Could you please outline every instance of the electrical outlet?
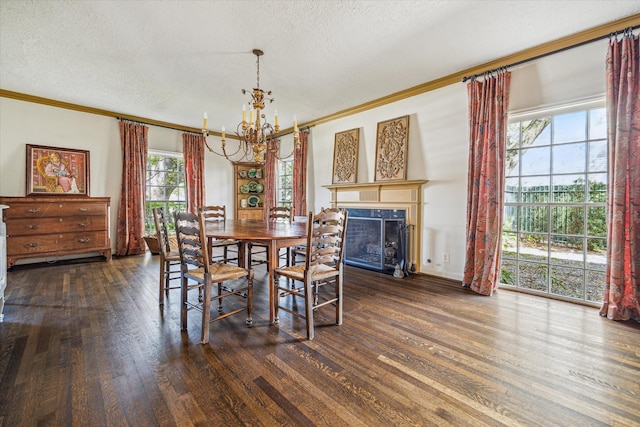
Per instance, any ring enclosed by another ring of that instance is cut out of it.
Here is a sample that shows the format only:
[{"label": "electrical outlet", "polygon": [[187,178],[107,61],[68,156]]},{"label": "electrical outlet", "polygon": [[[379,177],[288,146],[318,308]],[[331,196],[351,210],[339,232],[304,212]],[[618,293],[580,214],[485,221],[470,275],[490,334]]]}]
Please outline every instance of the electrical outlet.
[{"label": "electrical outlet", "polygon": [[443,253],[443,261],[444,263],[448,263],[450,262],[450,258],[449,253]]}]

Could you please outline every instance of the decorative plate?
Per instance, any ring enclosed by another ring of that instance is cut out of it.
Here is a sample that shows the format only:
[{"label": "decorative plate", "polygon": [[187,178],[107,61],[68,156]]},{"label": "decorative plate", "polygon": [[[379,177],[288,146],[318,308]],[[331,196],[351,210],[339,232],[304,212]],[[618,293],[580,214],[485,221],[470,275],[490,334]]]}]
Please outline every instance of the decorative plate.
[{"label": "decorative plate", "polygon": [[254,195],[248,197],[248,202],[249,206],[254,207],[256,207],[258,204],[260,200],[258,196]]},{"label": "decorative plate", "polygon": [[258,193],[262,193],[264,190],[264,185],[260,183],[258,183],[256,187],[256,192]]},{"label": "decorative plate", "polygon": [[255,178],[256,173],[256,169],[254,168],[250,168],[248,171],[248,177],[251,178]]},{"label": "decorative plate", "polygon": [[248,185],[241,185],[240,187],[240,191],[245,194],[249,192],[249,188]]},{"label": "decorative plate", "polygon": [[240,178],[246,178],[247,176],[247,171],[243,169],[238,171]]},{"label": "decorative plate", "polygon": [[257,191],[258,183],[255,181],[250,181],[248,184],[248,190],[251,192],[255,192]]}]

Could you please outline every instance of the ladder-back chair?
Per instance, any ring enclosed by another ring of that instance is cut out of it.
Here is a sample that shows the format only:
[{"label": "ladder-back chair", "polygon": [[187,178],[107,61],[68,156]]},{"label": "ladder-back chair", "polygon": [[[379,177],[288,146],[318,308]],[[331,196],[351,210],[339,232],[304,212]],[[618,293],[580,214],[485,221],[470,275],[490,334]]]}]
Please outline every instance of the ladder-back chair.
[{"label": "ladder-back chair", "polygon": [[[241,242],[233,239],[225,239],[221,240],[213,239],[208,239],[208,250],[213,262],[221,261],[227,263],[234,260],[236,265],[242,265],[239,260],[240,246]],[[202,213],[205,222],[226,221],[226,206],[210,205],[212,206],[202,206],[198,208],[199,213]],[[222,255],[213,255],[214,249],[219,249],[222,248]]]},{"label": "ladder-back chair", "polygon": [[[277,322],[279,309],[306,320],[307,336],[310,340],[314,338],[314,313],[318,308],[331,304],[335,305],[335,321],[337,325],[342,325],[343,283],[343,257],[344,237],[347,224],[347,211],[334,209],[326,209],[314,215],[311,211],[308,217],[306,251],[304,264],[295,265],[279,268],[274,271],[275,318]],[[294,284],[290,287],[280,284],[280,276],[293,280]],[[304,302],[304,310],[296,304],[295,298],[302,298]]]},{"label": "ladder-back chair", "polygon": [[170,280],[181,278],[180,261],[180,256],[177,248],[171,248],[168,233],[166,216],[163,208],[159,207],[152,210],[156,229],[156,233],[160,250],[159,298],[159,304],[163,306],[165,297],[169,295],[169,290],[180,288],[180,285],[170,286]]},{"label": "ladder-back chair", "polygon": [[[224,263],[211,263],[210,255],[207,248],[203,214],[196,215],[188,212],[175,213],[176,232],[181,262],[182,275],[181,310],[181,326],[182,330],[187,330],[187,309],[194,308],[200,310],[202,314],[201,343],[206,344],[209,340],[209,323],[243,311],[247,312],[246,324],[252,326],[253,270]],[[203,288],[203,297],[194,302],[189,300],[187,291],[194,286],[188,286],[189,280],[196,282],[196,286]],[[218,301],[217,316],[211,317],[211,300]],[[212,289],[214,282],[218,285],[214,296]]]}]

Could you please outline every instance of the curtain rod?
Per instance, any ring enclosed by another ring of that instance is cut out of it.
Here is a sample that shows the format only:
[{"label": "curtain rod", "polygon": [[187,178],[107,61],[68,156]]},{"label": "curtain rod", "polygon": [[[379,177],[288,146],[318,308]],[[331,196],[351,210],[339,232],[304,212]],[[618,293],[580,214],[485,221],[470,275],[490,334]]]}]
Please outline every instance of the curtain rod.
[{"label": "curtain rod", "polygon": [[633,26],[625,29],[620,32],[617,31],[609,34],[596,37],[579,43],[542,54],[506,65],[485,71],[485,72],[463,77],[462,80],[463,83],[469,80],[473,80],[486,74],[490,74],[499,70],[511,68],[519,65],[545,57],[566,51],[575,48],[598,41],[603,39],[617,37],[619,33],[623,35],[632,34],[633,30],[640,28],[640,26]]}]

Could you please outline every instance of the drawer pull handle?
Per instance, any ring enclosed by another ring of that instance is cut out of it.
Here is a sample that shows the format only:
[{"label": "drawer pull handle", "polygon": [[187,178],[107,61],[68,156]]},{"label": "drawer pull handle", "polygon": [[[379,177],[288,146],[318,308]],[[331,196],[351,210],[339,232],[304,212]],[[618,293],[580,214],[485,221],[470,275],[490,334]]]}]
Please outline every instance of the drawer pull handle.
[{"label": "drawer pull handle", "polygon": [[38,208],[31,208],[33,209],[28,209],[28,212],[31,213],[36,214],[34,213],[39,213],[40,211],[40,209]]},{"label": "drawer pull handle", "polygon": [[35,229],[39,229],[39,224],[29,224],[26,228],[34,230]]},{"label": "drawer pull handle", "polygon": [[87,223],[83,222],[78,224],[80,225],[78,226],[83,227],[87,227],[90,225]]},{"label": "drawer pull handle", "polygon": [[79,242],[82,243],[89,243],[90,239],[84,238],[83,239],[79,239]]},{"label": "drawer pull handle", "polygon": [[59,218],[58,222],[59,221],[61,223],[65,220],[63,218]]},{"label": "drawer pull handle", "polygon": [[36,242],[33,242],[29,243],[25,246],[29,247],[34,248],[38,246],[38,243]]},{"label": "drawer pull handle", "polygon": [[80,208],[78,209],[82,212],[86,212],[89,211],[89,208],[83,207],[84,208]]}]

